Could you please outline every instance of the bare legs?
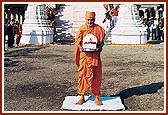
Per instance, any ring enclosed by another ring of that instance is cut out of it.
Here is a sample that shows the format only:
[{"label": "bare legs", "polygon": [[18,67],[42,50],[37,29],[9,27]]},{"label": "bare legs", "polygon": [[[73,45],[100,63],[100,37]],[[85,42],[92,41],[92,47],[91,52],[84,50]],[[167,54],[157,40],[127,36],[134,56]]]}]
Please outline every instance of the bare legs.
[{"label": "bare legs", "polygon": [[[100,101],[99,96],[95,96],[95,98],[94,103],[98,106],[102,105],[104,104]],[[83,105],[81,104],[85,103],[84,95],[81,95],[81,97],[76,104],[79,105]]]},{"label": "bare legs", "polygon": [[99,96],[95,96],[95,98],[94,102],[97,106],[102,105],[104,104],[100,101]]}]

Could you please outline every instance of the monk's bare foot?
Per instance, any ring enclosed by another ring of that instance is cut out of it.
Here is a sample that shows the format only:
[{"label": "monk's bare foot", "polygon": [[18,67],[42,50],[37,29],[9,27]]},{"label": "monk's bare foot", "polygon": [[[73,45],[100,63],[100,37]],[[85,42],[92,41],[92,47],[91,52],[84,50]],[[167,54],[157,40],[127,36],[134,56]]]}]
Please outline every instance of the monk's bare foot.
[{"label": "monk's bare foot", "polygon": [[80,105],[81,105],[86,102],[85,101],[84,99],[82,99],[78,100],[79,101],[75,104]]},{"label": "monk's bare foot", "polygon": [[103,105],[103,103],[99,100],[95,100],[97,101],[94,101],[97,106]]},{"label": "monk's bare foot", "polygon": [[99,97],[95,97],[94,103],[98,106],[103,105],[103,104],[99,99]]}]

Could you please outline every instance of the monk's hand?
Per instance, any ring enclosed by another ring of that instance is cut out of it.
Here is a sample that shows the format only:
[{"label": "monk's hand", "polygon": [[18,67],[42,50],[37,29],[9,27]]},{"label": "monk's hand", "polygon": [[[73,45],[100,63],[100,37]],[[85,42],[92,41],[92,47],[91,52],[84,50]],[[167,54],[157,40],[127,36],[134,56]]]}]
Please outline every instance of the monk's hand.
[{"label": "monk's hand", "polygon": [[83,51],[83,47],[79,45],[78,46],[79,50],[82,51]]},{"label": "monk's hand", "polygon": [[96,48],[96,51],[99,51],[100,49],[101,48]]},{"label": "monk's hand", "polygon": [[102,49],[103,48],[100,47],[96,48],[96,51],[101,51]]},{"label": "monk's hand", "polygon": [[97,46],[96,51],[100,51],[101,53],[102,49],[103,45],[104,47],[104,42],[101,43],[101,44]]}]

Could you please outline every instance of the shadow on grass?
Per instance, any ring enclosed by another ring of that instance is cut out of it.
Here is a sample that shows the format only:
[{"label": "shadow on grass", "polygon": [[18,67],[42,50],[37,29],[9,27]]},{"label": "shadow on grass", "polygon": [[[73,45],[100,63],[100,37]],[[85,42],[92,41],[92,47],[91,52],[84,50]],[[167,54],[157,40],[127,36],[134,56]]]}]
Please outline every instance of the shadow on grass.
[{"label": "shadow on grass", "polygon": [[151,40],[146,43],[153,44],[159,44],[165,42],[162,40]]},{"label": "shadow on grass", "polygon": [[114,96],[120,96],[123,104],[124,104],[125,108],[128,109],[128,107],[126,107],[124,103],[124,99],[128,99],[126,98],[136,95],[138,96],[146,94],[153,94],[157,92],[157,91],[163,87],[164,87],[164,82],[157,82],[159,83],[154,83],[147,85],[139,86],[131,88],[125,89],[118,94],[116,95],[111,95]]},{"label": "shadow on grass", "polygon": [[38,50],[45,48],[47,47],[45,46],[34,46],[30,47],[26,47],[16,48],[15,49],[4,53],[5,58],[7,56],[8,57],[12,57],[23,56],[29,53],[31,53]]}]

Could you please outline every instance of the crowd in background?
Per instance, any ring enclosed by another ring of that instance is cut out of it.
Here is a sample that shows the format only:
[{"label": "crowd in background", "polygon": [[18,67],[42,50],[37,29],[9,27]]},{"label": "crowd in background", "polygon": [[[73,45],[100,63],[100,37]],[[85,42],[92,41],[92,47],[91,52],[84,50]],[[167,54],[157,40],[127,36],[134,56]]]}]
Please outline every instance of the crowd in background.
[{"label": "crowd in background", "polygon": [[158,18],[152,18],[154,17],[150,18],[144,18],[143,15],[141,18],[141,22],[144,26],[147,32],[147,40],[164,40],[164,18],[163,17],[156,19]]},{"label": "crowd in background", "polygon": [[[10,48],[17,47],[21,45],[20,42],[20,40],[22,36],[22,25],[19,21],[19,20],[7,18],[8,19],[4,19],[4,50],[6,50],[5,46],[6,48],[5,44],[7,44],[8,48]],[[58,9],[60,8],[61,4],[56,4],[56,7],[52,7],[46,6],[46,13],[47,19],[49,22],[49,26],[50,24],[53,30],[53,37],[56,37],[56,23],[55,18],[58,13]]]},{"label": "crowd in background", "polygon": [[18,20],[12,19],[5,19],[4,23],[5,21],[4,28],[4,43],[7,42],[9,48],[11,48],[19,46],[21,37],[22,35],[22,26]]},{"label": "crowd in background", "polygon": [[[140,19],[141,22],[144,28],[145,29],[147,29],[144,31],[147,31],[147,40],[164,40],[164,19],[163,17],[156,19],[158,18],[153,17],[149,18],[144,18],[143,15]],[[101,22],[105,23],[107,20],[108,24],[107,22],[107,28],[110,28],[110,30],[115,27],[116,24],[118,19],[117,20],[119,9],[119,4],[115,5],[115,6],[112,4],[103,4],[103,6],[106,10],[105,17],[103,21]]]},{"label": "crowd in background", "polygon": [[[9,48],[11,48],[16,47],[20,45],[20,40],[22,36],[22,26],[19,22],[19,20],[13,19],[5,19],[4,22],[4,47],[6,42]],[[147,40],[164,40],[164,18],[162,17],[158,19],[154,17],[148,18],[144,18],[143,15],[140,19],[142,20],[140,20],[147,32]],[[110,30],[115,27],[116,24],[118,19],[117,20],[119,9],[119,4],[103,4],[103,6],[106,10],[105,17],[103,21],[102,21],[103,23],[107,22],[107,25]],[[49,23],[53,29],[53,33],[54,33],[53,37],[55,38],[57,34],[56,31],[56,23],[55,18],[58,13],[59,7],[60,9],[61,4],[57,4],[54,8],[46,6],[46,12],[47,20],[49,20]]]}]

